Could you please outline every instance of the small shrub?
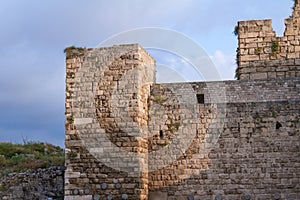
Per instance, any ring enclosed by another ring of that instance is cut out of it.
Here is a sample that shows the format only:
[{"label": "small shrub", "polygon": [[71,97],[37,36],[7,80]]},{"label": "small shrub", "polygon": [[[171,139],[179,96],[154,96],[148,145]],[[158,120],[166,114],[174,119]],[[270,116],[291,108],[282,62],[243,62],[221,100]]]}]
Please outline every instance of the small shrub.
[{"label": "small shrub", "polygon": [[0,178],[14,172],[23,172],[29,169],[35,169],[48,167],[54,165],[64,165],[64,150],[59,147],[39,142],[27,142],[23,145],[19,144],[4,143],[0,143]]},{"label": "small shrub", "polygon": [[74,78],[75,77],[75,73],[73,72],[67,72],[66,74],[67,78]]},{"label": "small shrub", "polygon": [[235,77],[238,81],[240,78],[239,67],[237,67],[235,71]]},{"label": "small shrub", "polygon": [[180,126],[180,123],[173,123],[166,125],[168,126],[168,130],[172,133],[174,133],[176,130],[177,132]]},{"label": "small shrub", "polygon": [[239,65],[240,57],[240,51],[239,47],[237,47],[236,52],[236,64]]},{"label": "small shrub", "polygon": [[238,26],[237,24],[234,28],[233,34],[236,36],[238,36]]},{"label": "small shrub", "polygon": [[279,47],[279,42],[278,41],[274,41],[273,43],[272,41],[271,51],[272,49],[272,54],[275,55],[278,53],[279,53],[280,45]]},{"label": "small shrub", "polygon": [[11,160],[12,164],[17,165],[24,162],[26,159],[24,155],[25,154],[18,154],[20,155],[16,154],[15,156],[11,157],[10,162]]},{"label": "small shrub", "polygon": [[261,47],[257,47],[259,48],[255,49],[255,53],[256,55],[260,55],[263,51],[263,48]]},{"label": "small shrub", "polygon": [[158,146],[164,147],[169,145],[170,144],[166,141],[163,143],[157,143]]},{"label": "small shrub", "polygon": [[0,184],[0,192],[4,192],[8,190],[9,189],[4,186],[5,185]]},{"label": "small shrub", "polygon": [[155,97],[154,100],[155,103],[163,103],[167,101],[167,99],[162,98],[164,97],[159,96],[157,97]]},{"label": "small shrub", "polygon": [[33,152],[37,152],[44,153],[45,149],[45,144],[43,143],[39,143],[29,142],[29,143],[25,145],[25,148],[29,149]]},{"label": "small shrub", "polygon": [[69,47],[68,47],[64,49],[64,53],[66,53],[66,58],[69,59],[77,57],[83,56],[86,49],[87,48],[75,47],[74,45]]},{"label": "small shrub", "polygon": [[70,51],[77,49],[74,45],[67,47],[64,49],[64,53],[68,53]]},{"label": "small shrub", "polygon": [[5,155],[0,155],[0,168],[6,166],[8,164],[8,160],[3,156]]},{"label": "small shrub", "polygon": [[26,186],[22,186],[22,190],[24,193],[27,192],[27,187]]},{"label": "small shrub", "polygon": [[74,122],[74,117],[73,116],[69,116],[68,115],[67,120],[69,124],[73,124]]},{"label": "small shrub", "polygon": [[69,158],[76,158],[77,157],[77,153],[73,151],[69,151],[71,152],[67,152],[69,153],[67,154]]}]

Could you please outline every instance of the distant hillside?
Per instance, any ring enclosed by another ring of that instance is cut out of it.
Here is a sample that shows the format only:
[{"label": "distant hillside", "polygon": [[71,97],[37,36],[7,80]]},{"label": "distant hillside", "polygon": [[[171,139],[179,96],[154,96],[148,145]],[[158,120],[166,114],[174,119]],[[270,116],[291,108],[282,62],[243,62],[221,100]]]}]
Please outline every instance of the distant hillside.
[{"label": "distant hillside", "polygon": [[24,144],[0,143],[0,179],[6,176],[7,174],[15,172],[24,172],[30,169],[35,170],[39,168],[47,168],[51,166],[59,166],[64,165],[64,150],[60,147],[45,143],[37,142],[28,142]]}]

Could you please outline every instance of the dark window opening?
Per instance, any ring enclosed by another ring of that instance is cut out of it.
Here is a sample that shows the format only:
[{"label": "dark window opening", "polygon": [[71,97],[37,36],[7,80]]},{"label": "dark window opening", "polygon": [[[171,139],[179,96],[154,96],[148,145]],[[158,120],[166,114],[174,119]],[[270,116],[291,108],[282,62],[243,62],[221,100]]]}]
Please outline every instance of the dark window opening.
[{"label": "dark window opening", "polygon": [[204,94],[198,94],[196,95],[198,104],[204,104]]},{"label": "dark window opening", "polygon": [[162,139],[164,138],[163,132],[164,131],[160,130],[160,136],[159,134],[161,140]]},{"label": "dark window opening", "polygon": [[278,122],[276,122],[276,130],[280,129],[282,126],[282,124]]}]

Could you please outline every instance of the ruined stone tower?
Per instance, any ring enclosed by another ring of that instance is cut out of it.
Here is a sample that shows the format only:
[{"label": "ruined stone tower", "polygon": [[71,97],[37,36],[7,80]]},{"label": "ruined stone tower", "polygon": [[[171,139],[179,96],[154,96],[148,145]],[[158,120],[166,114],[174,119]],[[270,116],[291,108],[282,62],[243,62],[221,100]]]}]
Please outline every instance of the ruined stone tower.
[{"label": "ruined stone tower", "polygon": [[300,47],[300,8],[296,0],[292,17],[286,20],[286,30],[283,37],[277,37],[271,26],[271,20],[262,20],[239,22],[237,29],[239,41],[238,67],[237,72],[238,80],[234,81],[155,84],[155,61],[139,44],[123,45],[93,49],[67,48],[66,71],[66,155],[65,200],[134,199],[158,199],[162,200],[193,199],[300,199]]},{"label": "ruined stone tower", "polygon": [[243,21],[238,23],[237,30],[238,38],[239,42],[238,57],[237,56],[238,62],[237,77],[241,80],[268,79],[277,78],[300,77],[300,61],[299,63],[300,51],[300,7],[296,0],[295,2],[294,11],[291,17],[285,20],[285,31],[283,37],[277,37],[275,32],[272,28],[272,20],[261,20]]}]

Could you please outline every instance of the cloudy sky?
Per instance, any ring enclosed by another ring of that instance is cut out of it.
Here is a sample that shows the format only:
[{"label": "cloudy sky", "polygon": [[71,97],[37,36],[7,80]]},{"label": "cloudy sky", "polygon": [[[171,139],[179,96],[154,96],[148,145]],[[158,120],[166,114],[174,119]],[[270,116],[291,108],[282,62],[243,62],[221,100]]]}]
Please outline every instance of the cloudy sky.
[{"label": "cloudy sky", "polygon": [[136,28],[153,27],[174,30],[187,36],[202,47],[212,59],[223,79],[233,79],[235,67],[235,52],[237,45],[236,37],[232,33],[235,26],[239,20],[263,19],[273,19],[273,26],[278,35],[282,35],[284,30],[284,19],[289,17],[293,4],[292,0],[164,0],[92,0],[88,1],[78,0],[0,0],[0,115],[0,142],[6,141],[11,142],[33,141],[50,142],[64,147],[64,118],[65,72],[65,56],[62,49],[72,45],[86,47],[97,47],[100,43],[113,35]]}]

